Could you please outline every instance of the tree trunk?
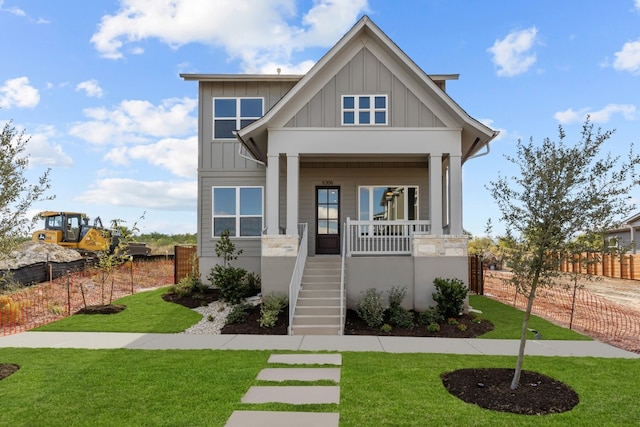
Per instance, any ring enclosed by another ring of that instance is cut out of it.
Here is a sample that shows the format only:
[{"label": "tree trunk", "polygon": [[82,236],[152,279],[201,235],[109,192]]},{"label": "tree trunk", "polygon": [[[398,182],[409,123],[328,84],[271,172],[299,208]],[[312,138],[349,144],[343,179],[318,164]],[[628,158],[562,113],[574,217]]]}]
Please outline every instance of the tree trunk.
[{"label": "tree trunk", "polygon": [[522,326],[520,343],[516,367],[510,388],[513,390],[517,389],[519,384],[522,368],[526,343],[527,339],[528,325],[535,296],[539,276],[537,273],[533,279],[528,299],[528,301]]}]

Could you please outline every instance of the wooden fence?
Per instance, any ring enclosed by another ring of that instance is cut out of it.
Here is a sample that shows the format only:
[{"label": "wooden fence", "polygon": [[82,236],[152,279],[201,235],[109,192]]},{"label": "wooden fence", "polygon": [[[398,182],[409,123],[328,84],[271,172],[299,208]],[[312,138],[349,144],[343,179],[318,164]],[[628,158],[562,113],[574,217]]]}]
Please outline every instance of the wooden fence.
[{"label": "wooden fence", "polygon": [[610,254],[601,254],[583,253],[565,257],[561,260],[560,267],[560,271],[565,272],[571,272],[624,279],[640,280],[640,254],[628,254],[624,255]]},{"label": "wooden fence", "polygon": [[178,283],[183,278],[189,275],[197,272],[198,265],[197,260],[197,247],[192,245],[178,245],[174,247],[174,283]]}]

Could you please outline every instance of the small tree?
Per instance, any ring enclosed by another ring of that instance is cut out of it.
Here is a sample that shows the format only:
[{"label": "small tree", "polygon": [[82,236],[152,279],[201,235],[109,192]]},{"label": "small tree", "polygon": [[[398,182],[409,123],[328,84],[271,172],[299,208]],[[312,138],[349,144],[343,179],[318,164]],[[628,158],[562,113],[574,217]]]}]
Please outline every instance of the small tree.
[{"label": "small tree", "polygon": [[24,237],[36,222],[37,218],[28,219],[27,214],[28,210],[34,202],[52,199],[56,196],[44,196],[45,192],[50,189],[49,169],[38,178],[37,184],[29,184],[27,179],[24,175],[29,165],[29,156],[24,153],[29,139],[24,137],[24,131],[18,133],[10,120],[4,125],[0,134],[0,258],[8,256],[17,245],[19,238]]},{"label": "small tree", "polygon": [[231,241],[229,231],[225,230],[220,236],[219,240],[216,244],[215,250],[218,257],[222,258],[224,264],[218,264],[214,266],[208,278],[216,287],[220,289],[222,299],[227,302],[234,305],[240,303],[247,293],[247,288],[244,279],[248,272],[244,269],[231,266],[230,262],[236,259],[242,254],[243,250],[236,250],[234,243]]},{"label": "small tree", "polygon": [[612,131],[593,130],[593,126],[587,119],[582,128],[580,141],[571,147],[565,144],[565,131],[559,126],[559,141],[544,140],[541,145],[535,145],[531,139],[527,144],[518,140],[516,156],[506,158],[519,168],[520,176],[508,178],[501,176],[488,187],[501,212],[503,222],[512,245],[507,253],[513,273],[508,281],[528,299],[522,326],[518,357],[511,388],[517,389],[522,368],[530,315],[537,288],[554,286],[559,273],[560,254],[570,252],[574,238],[581,233],[586,240],[614,226],[618,220],[630,213],[633,207],[629,202],[629,190],[638,183],[634,168],[640,161],[631,148],[626,163],[611,155],[601,156],[600,151],[603,145],[612,135]]}]

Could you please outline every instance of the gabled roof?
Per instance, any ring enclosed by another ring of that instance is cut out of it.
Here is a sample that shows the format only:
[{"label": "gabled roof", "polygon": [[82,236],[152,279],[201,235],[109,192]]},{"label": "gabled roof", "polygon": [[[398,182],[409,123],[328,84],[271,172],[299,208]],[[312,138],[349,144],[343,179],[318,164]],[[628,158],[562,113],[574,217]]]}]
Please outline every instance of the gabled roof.
[{"label": "gabled roof", "polygon": [[[267,133],[268,127],[280,127],[291,117],[283,117],[283,111],[290,102],[298,102],[302,107],[315,93],[316,89],[314,82],[326,66],[337,59],[343,53],[361,36],[367,36],[372,38],[383,47],[386,53],[406,71],[415,77],[426,91],[449,113],[458,121],[461,126],[463,135],[463,161],[474,155],[489,143],[498,133],[470,116],[430,77],[407,56],[393,41],[372,22],[368,16],[363,16],[309,71],[299,82],[260,119],[237,132],[237,137],[255,158],[266,163]],[[440,75],[436,77],[443,80],[457,78],[457,75]]]}]

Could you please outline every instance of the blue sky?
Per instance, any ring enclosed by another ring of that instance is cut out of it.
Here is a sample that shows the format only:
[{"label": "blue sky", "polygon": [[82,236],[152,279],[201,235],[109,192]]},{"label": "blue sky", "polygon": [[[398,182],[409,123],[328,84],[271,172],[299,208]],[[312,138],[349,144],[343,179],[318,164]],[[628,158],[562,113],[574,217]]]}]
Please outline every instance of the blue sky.
[{"label": "blue sky", "polygon": [[[500,234],[499,213],[485,186],[500,173],[509,176],[515,172],[503,155],[514,154],[517,139],[556,137],[558,125],[565,127],[569,141],[575,141],[587,113],[596,126],[617,130],[605,149],[624,156],[632,142],[640,143],[640,0],[591,1],[575,0],[557,1],[333,0],[109,0],[0,0],[0,124],[10,119],[31,138],[28,146],[31,180],[50,167],[55,201],[33,206],[35,212],[46,209],[79,211],[104,220],[122,219],[132,226],[145,211],[145,219],[138,222],[142,232],[196,233],[197,84],[181,80],[179,73],[273,73],[280,67],[283,73],[304,73],[365,13],[428,74],[460,73],[460,79],[447,84],[448,93],[471,115],[501,132],[488,155],[464,164],[464,227],[473,234],[483,234],[487,219],[492,217],[495,234]],[[631,195],[640,201],[640,191]]]}]

